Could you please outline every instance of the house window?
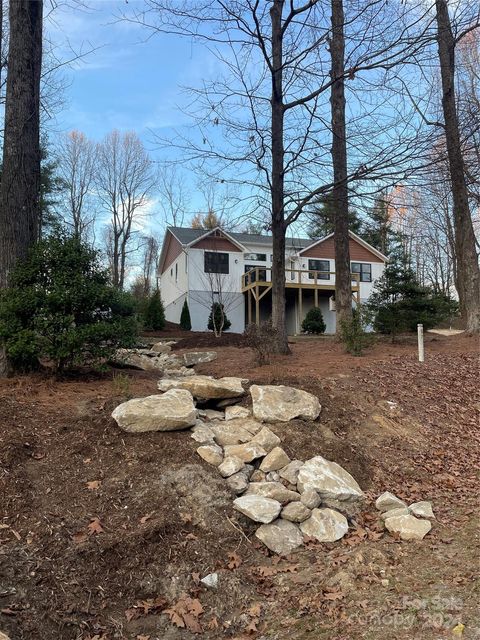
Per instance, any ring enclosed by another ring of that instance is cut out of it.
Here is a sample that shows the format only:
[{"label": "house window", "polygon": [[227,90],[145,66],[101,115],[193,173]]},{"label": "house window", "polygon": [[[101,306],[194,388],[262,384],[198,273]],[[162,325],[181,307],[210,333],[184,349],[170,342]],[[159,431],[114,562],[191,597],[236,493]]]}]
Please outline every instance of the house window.
[{"label": "house window", "polygon": [[175,280],[177,283],[178,279],[178,263],[176,263],[175,266]]},{"label": "house window", "polygon": [[251,283],[259,281],[260,282],[267,282],[267,269],[260,269],[256,270],[258,268],[254,265],[245,265],[245,273],[255,270],[249,277],[248,282]]},{"label": "house window", "polygon": [[308,273],[309,279],[313,279],[330,280],[330,260],[319,260],[311,259],[308,261],[309,275]]},{"label": "house window", "polygon": [[227,253],[213,252],[205,251],[204,256],[204,269],[205,273],[212,273],[229,274],[229,254]]},{"label": "house window", "polygon": [[356,273],[360,274],[360,282],[372,282],[372,264],[353,262],[351,264],[351,269],[352,273]]},{"label": "house window", "polygon": [[267,259],[267,254],[255,253],[248,253],[244,254],[244,260],[255,261],[266,261]]}]

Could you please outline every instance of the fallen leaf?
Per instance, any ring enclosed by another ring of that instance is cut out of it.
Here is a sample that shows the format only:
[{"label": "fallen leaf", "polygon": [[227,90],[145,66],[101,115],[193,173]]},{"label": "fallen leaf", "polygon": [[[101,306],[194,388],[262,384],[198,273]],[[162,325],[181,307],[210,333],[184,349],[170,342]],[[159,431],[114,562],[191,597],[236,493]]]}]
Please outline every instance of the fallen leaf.
[{"label": "fallen leaf", "polygon": [[88,533],[89,535],[98,534],[104,532],[104,530],[102,526],[98,517],[95,517],[90,523],[87,528],[88,529]]},{"label": "fallen leaf", "polygon": [[140,522],[141,524],[145,524],[154,514],[156,512],[152,512],[148,514],[147,514],[141,518],[140,517]]},{"label": "fallen leaf", "polygon": [[72,535],[72,539],[76,544],[80,544],[84,542],[88,539],[88,534],[83,531],[79,531]]},{"label": "fallen leaf", "polygon": [[247,613],[252,617],[256,617],[256,618],[260,617],[261,613],[261,604],[257,603],[253,605],[247,610]]},{"label": "fallen leaf", "polygon": [[228,569],[232,570],[237,568],[241,565],[242,561],[239,555],[235,552],[232,552],[228,554],[229,561],[227,565]]},{"label": "fallen leaf", "polygon": [[176,609],[166,609],[162,612],[165,614],[169,617],[171,622],[176,626],[180,628],[185,628],[185,624],[183,618],[184,617],[180,615],[174,610]]},{"label": "fallen leaf", "polygon": [[136,640],[150,640],[151,636],[149,635],[137,635],[136,638]]},{"label": "fallen leaf", "polygon": [[99,488],[101,485],[102,481],[100,480],[93,480],[95,481],[90,481],[86,482],[86,485],[87,489],[91,490],[95,490]]},{"label": "fallen leaf", "polygon": [[44,458],[46,454],[41,452],[33,452],[31,455],[32,458],[36,460],[40,460]]}]

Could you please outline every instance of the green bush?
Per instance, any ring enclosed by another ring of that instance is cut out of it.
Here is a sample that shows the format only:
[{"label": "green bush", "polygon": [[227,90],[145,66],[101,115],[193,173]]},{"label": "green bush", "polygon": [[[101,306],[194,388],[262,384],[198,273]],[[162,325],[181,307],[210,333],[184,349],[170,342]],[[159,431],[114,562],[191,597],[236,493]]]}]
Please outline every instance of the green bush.
[{"label": "green bush", "polygon": [[227,331],[230,327],[231,323],[227,317],[224,309],[224,305],[216,302],[212,304],[211,311],[208,320],[208,329],[214,331],[216,337],[221,335],[223,331]]},{"label": "green bush", "polygon": [[7,354],[14,369],[19,370],[30,370],[36,367],[40,358],[46,358],[52,361],[57,372],[78,364],[93,364],[110,357],[116,348],[130,346],[134,343],[136,335],[135,309],[133,299],[127,294],[120,292],[109,285],[108,273],[101,265],[98,253],[76,238],[60,232],[41,241],[33,248],[25,261],[17,266],[11,277],[11,286],[0,293],[0,337],[4,342]]},{"label": "green bush", "polygon": [[307,333],[319,334],[325,332],[326,328],[325,322],[324,322],[321,310],[317,307],[312,307],[307,313],[305,318],[302,323],[302,330]]},{"label": "green bush", "polygon": [[147,302],[143,316],[143,324],[145,329],[158,331],[164,329],[165,325],[165,315],[163,303],[161,299],[160,291],[157,289],[150,297]]},{"label": "green bush", "polygon": [[416,332],[418,323],[423,324],[425,330],[431,329],[439,323],[456,313],[456,303],[442,295],[436,294],[428,287],[420,285],[413,271],[404,261],[397,259],[386,266],[384,273],[376,284],[366,306],[374,330],[392,336],[392,342],[396,335],[403,332]]},{"label": "green bush", "polygon": [[183,330],[190,331],[192,327],[190,314],[187,300],[185,300],[182,309],[180,319],[180,326]]},{"label": "green bush", "polygon": [[371,345],[374,337],[366,332],[366,321],[362,307],[358,307],[352,310],[352,317],[349,319],[345,319],[340,322],[340,336],[346,350],[354,356],[361,356],[365,348]]}]

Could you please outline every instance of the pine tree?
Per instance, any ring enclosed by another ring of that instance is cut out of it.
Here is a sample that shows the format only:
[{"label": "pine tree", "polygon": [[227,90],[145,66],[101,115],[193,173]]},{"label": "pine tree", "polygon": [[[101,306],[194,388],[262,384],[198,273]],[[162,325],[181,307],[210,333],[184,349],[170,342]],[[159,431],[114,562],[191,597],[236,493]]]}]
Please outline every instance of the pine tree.
[{"label": "pine tree", "polygon": [[185,300],[182,309],[180,319],[180,326],[183,330],[190,331],[192,327],[190,314],[187,300]]},{"label": "pine tree", "polygon": [[[334,208],[331,200],[332,196],[328,195],[318,200],[311,213],[311,220],[308,229],[308,235],[312,238],[322,238],[334,232]],[[349,229],[358,235],[362,235],[362,222],[354,209],[350,206],[349,213]]]},{"label": "pine tree", "polygon": [[324,333],[326,331],[326,327],[321,310],[317,307],[312,307],[307,313],[305,318],[302,323],[302,329],[304,332],[316,334]]},{"label": "pine tree", "polygon": [[446,318],[455,313],[456,303],[442,295],[435,294],[431,288],[420,285],[409,263],[401,242],[397,242],[390,254],[390,259],[386,266],[382,277],[378,280],[366,306],[367,312],[375,330],[379,332],[391,335],[393,342],[399,333],[408,331],[415,332],[418,323],[423,324],[425,330],[430,329]]},{"label": "pine tree", "polygon": [[157,289],[151,296],[144,313],[144,327],[145,329],[158,331],[164,329],[165,325],[165,315],[163,303],[161,299],[160,291]]},{"label": "pine tree", "polygon": [[362,237],[386,256],[392,243],[395,239],[396,234],[392,230],[389,220],[388,202],[384,193],[375,199],[373,206],[368,216],[368,221],[366,222],[364,232]]}]

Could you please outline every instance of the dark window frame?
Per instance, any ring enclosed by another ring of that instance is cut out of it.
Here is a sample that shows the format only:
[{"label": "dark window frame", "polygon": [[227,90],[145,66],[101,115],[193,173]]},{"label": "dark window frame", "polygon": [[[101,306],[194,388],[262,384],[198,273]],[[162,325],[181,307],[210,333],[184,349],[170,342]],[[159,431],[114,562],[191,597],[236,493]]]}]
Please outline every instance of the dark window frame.
[{"label": "dark window frame", "polygon": [[208,251],[204,251],[204,273],[215,273],[229,275],[229,253],[222,252]]},{"label": "dark window frame", "polygon": [[372,282],[372,263],[353,262],[352,260],[351,265],[351,269],[352,273],[358,273],[360,276],[360,282]]},{"label": "dark window frame", "polygon": [[[317,280],[330,280],[330,261],[327,259],[308,259],[308,266],[309,272],[308,277],[313,280],[317,277]],[[321,268],[319,269],[312,266],[312,263],[323,263],[326,265],[328,265],[327,268]]]}]

